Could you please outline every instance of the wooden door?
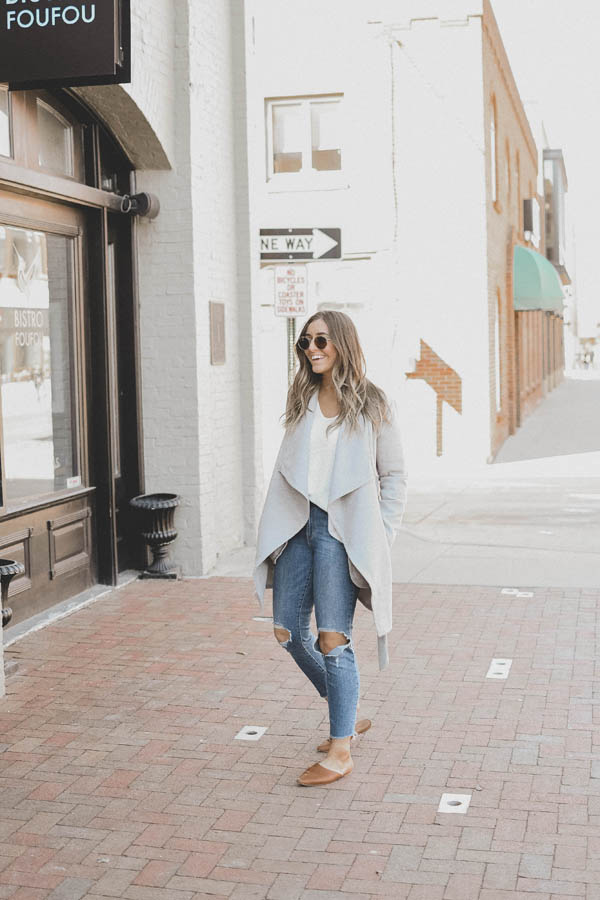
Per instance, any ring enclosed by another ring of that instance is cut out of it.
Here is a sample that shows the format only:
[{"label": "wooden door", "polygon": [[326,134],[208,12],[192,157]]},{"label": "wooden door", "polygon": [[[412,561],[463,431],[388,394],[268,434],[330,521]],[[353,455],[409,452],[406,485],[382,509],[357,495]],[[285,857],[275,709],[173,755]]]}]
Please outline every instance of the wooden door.
[{"label": "wooden door", "polygon": [[0,196],[0,453],[1,468],[0,555],[24,562],[26,574],[12,581],[10,596],[14,624],[89,587],[96,579],[94,502],[95,491],[89,459],[88,400],[89,394],[86,228],[85,212],[69,206],[2,190]]}]

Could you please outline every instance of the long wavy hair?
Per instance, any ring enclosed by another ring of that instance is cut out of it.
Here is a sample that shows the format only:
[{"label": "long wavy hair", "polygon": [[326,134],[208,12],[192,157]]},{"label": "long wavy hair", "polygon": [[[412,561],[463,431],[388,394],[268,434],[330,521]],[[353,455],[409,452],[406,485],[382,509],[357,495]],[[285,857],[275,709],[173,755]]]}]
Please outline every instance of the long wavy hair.
[{"label": "long wavy hair", "polygon": [[[384,392],[367,379],[365,372],[365,360],[355,325],[348,315],[338,311],[321,310],[310,317],[304,325],[298,339],[304,336],[311,323],[321,318],[327,326],[330,339],[338,353],[332,372],[332,380],[341,410],[329,429],[339,427],[344,422],[350,430],[358,429],[361,417],[371,422],[377,433],[385,422],[390,422],[390,408]],[[284,423],[286,429],[294,426],[306,412],[310,398],[318,390],[322,376],[313,372],[310,362],[304,351],[296,343],[296,352],[300,366],[288,392]]]}]

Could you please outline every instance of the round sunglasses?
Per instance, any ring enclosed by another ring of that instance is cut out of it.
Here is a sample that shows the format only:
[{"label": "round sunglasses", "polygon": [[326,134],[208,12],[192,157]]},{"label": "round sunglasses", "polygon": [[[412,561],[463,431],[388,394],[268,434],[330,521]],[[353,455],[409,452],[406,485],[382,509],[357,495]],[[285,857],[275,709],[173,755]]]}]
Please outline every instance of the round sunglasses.
[{"label": "round sunglasses", "polygon": [[[316,348],[320,350],[324,350],[330,340],[326,335],[317,335],[313,340]],[[297,340],[297,345],[301,350],[306,351],[310,348],[311,340],[308,336],[302,336]]]}]

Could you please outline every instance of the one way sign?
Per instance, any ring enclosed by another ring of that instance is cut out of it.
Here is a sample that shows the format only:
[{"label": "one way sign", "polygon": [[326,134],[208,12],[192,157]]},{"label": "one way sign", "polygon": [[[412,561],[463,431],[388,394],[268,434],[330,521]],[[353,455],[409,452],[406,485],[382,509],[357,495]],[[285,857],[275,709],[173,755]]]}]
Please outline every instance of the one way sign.
[{"label": "one way sign", "polygon": [[341,228],[274,228],[260,230],[261,261],[276,260],[299,260],[336,259],[341,257]]}]

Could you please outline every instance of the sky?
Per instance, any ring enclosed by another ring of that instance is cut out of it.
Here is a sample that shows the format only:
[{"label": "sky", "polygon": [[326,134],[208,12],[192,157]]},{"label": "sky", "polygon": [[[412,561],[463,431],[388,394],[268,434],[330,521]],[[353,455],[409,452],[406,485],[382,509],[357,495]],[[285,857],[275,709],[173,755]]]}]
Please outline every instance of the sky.
[{"label": "sky", "polygon": [[578,304],[580,336],[595,335],[600,318],[600,227],[599,223],[600,197],[600,181],[596,176],[595,156],[600,150],[600,52],[597,45],[600,32],[600,3],[596,0],[492,0],[492,4],[522,100],[538,104],[552,148],[563,149],[569,185],[567,228],[574,231],[574,259],[569,260],[568,272],[574,278]]}]

